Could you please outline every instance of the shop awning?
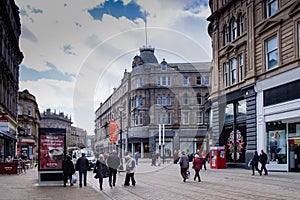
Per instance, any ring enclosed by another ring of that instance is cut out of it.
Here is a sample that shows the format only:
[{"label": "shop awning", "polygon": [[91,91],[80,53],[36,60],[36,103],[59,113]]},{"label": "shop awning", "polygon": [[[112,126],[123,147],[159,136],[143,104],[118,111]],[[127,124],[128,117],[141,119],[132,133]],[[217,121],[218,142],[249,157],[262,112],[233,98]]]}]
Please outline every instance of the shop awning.
[{"label": "shop awning", "polygon": [[15,143],[17,140],[16,138],[15,135],[12,135],[8,132],[0,131],[0,138],[2,138],[14,141]]}]

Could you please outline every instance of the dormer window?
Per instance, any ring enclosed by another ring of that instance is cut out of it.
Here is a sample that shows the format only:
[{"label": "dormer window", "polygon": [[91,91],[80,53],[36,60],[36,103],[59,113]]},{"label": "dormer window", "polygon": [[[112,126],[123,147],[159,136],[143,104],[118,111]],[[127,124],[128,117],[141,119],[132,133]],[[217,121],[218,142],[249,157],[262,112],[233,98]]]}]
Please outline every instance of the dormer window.
[{"label": "dormer window", "polygon": [[163,61],[161,63],[161,69],[162,71],[166,71],[167,69],[167,63],[164,58]]}]

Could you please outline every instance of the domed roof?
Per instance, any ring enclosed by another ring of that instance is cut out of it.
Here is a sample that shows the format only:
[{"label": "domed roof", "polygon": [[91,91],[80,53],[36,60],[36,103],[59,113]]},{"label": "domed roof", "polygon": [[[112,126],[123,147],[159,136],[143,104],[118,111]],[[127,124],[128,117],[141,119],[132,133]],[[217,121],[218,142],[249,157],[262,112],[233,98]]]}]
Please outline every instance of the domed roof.
[{"label": "domed roof", "polygon": [[154,54],[154,50],[156,49],[148,47],[142,47],[144,48],[140,48],[140,56],[145,64],[149,63],[158,64],[158,61]]}]

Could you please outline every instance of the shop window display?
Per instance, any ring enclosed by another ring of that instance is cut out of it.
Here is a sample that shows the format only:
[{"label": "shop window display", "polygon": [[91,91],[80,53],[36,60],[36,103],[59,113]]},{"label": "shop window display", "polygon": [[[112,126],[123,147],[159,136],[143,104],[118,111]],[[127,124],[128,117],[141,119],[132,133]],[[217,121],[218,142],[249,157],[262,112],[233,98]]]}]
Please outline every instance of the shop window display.
[{"label": "shop window display", "polygon": [[279,122],[269,122],[271,123],[267,123],[267,134],[268,148],[268,152],[269,160],[270,164],[286,164],[287,162],[287,145],[286,128],[286,124]]}]

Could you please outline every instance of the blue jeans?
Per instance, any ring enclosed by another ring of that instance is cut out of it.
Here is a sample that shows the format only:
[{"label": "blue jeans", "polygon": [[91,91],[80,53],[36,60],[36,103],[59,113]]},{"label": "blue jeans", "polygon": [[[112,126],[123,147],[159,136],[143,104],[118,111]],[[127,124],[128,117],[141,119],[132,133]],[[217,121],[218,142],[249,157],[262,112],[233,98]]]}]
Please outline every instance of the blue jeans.
[{"label": "blue jeans", "polygon": [[79,170],[79,185],[81,188],[82,184],[82,174],[84,177],[84,186],[88,185],[87,184],[87,180],[86,182],[87,176],[87,170]]}]

